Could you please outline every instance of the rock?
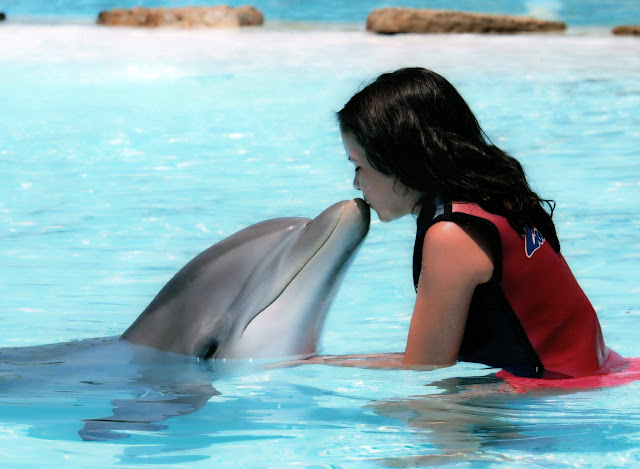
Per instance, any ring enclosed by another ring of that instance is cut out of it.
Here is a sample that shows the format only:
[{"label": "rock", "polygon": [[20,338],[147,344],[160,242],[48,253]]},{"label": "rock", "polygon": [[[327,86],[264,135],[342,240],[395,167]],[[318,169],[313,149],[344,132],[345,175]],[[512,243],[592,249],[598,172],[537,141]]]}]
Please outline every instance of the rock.
[{"label": "rock", "polygon": [[640,36],[640,25],[621,25],[613,28],[611,32],[615,35],[623,35]]},{"label": "rock", "polygon": [[2,21],[6,20],[6,14],[2,12],[0,12],[0,21]]},{"label": "rock", "polygon": [[251,6],[239,6],[234,9],[235,13],[238,18],[240,26],[253,26],[262,25],[264,22],[264,16],[262,12],[255,8]]},{"label": "rock", "polygon": [[262,25],[264,21],[264,16],[259,10],[250,6],[241,6],[236,8],[224,5],[209,7],[157,8],[136,7],[131,9],[116,9],[100,12],[97,19],[97,24],[112,26],[162,27],[197,28],[204,27],[225,28],[237,28],[243,26],[253,26]]},{"label": "rock", "polygon": [[541,20],[528,17],[474,13],[446,10],[402,8],[380,8],[372,11],[367,18],[366,27],[368,31],[383,34],[412,33],[506,33],[529,32],[551,32],[562,31],[566,30],[566,24],[561,22]]}]

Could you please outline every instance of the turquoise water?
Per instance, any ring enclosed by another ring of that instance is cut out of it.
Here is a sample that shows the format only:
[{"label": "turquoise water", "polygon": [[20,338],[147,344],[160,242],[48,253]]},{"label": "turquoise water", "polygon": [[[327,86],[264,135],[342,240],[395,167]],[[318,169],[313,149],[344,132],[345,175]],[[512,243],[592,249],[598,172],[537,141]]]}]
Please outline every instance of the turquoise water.
[{"label": "turquoise water", "polygon": [[[118,335],[132,322],[174,272],[202,249],[254,222],[277,216],[314,216],[335,201],[357,196],[332,115],[367,78],[404,65],[425,65],[447,76],[463,93],[493,140],[520,158],[537,190],[558,202],[556,218],[564,254],[599,313],[607,343],[624,356],[639,356],[640,229],[640,40],[611,37],[605,29],[546,36],[372,36],[360,30],[282,27],[233,31],[110,30],[86,24],[9,22],[0,27],[0,275],[0,456],[4,467],[364,467],[441,464],[459,467],[635,467],[640,461],[640,414],[637,383],[609,389],[517,395],[501,392],[493,370],[469,363],[433,372],[362,370],[315,366],[260,370],[252,363],[206,363],[90,338]],[[413,299],[410,261],[415,223],[410,217],[384,226],[374,217],[370,233],[347,277],[326,322],[322,351],[329,354],[399,351],[404,347]],[[126,417],[113,429],[91,422],[111,414],[116,408]],[[82,441],[80,435],[107,438],[111,441]]]}]

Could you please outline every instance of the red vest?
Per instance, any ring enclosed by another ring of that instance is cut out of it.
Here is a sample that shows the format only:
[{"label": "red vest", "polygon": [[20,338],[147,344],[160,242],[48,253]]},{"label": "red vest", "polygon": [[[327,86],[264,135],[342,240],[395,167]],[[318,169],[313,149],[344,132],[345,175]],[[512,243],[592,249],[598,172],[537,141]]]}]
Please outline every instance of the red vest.
[{"label": "red vest", "polygon": [[561,254],[556,252],[535,228],[529,229],[524,237],[515,231],[504,217],[488,213],[476,205],[454,203],[445,208],[445,213],[429,221],[418,221],[418,232],[414,254],[414,276],[417,255],[421,256],[424,232],[437,221],[452,221],[462,226],[473,226],[480,230],[492,246],[494,261],[494,275],[487,284],[479,285],[474,293],[459,356],[460,360],[484,363],[490,366],[503,368],[518,376],[553,378],[578,377],[604,372],[609,350],[605,345],[596,313]]}]

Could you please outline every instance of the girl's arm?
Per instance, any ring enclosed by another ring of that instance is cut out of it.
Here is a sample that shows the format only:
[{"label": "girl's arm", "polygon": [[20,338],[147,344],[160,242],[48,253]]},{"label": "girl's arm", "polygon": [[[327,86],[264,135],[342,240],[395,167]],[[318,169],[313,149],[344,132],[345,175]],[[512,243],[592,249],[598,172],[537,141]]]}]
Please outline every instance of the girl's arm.
[{"label": "girl's arm", "polygon": [[318,355],[307,359],[295,360],[267,365],[268,368],[276,368],[294,366],[304,364],[321,364],[334,366],[383,369],[388,368],[401,368],[422,369],[431,370],[438,367],[434,366],[415,366],[405,367],[402,362],[404,353],[372,353],[370,354],[332,355]]},{"label": "girl's arm", "polygon": [[424,366],[426,365],[447,366],[455,364],[464,332],[472,296],[477,286],[490,280],[493,273],[493,262],[490,248],[477,233],[451,222],[441,222],[435,224],[427,231],[423,245],[422,266],[418,287],[417,297],[410,325],[407,345],[402,363],[404,367]]}]

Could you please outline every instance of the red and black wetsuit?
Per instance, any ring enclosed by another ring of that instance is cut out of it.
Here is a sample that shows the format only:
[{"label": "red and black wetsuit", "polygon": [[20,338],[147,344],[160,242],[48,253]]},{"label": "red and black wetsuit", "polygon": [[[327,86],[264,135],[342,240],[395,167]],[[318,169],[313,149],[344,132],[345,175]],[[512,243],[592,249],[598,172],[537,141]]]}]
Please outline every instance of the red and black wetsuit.
[{"label": "red and black wetsuit", "polygon": [[458,357],[462,361],[476,362],[503,369],[517,376],[540,378],[571,378],[606,373],[614,362],[619,366],[622,358],[605,346],[599,322],[592,306],[573,275],[562,255],[553,248],[535,228],[528,228],[525,237],[518,234],[509,224],[506,218],[486,212],[475,204],[445,204],[444,213],[427,220],[423,213],[419,218],[414,253],[414,282],[417,288],[421,265],[422,249],[426,232],[432,225],[440,221],[451,221],[463,227],[473,227],[491,246],[495,270],[490,281],[477,286],[473,295],[463,338]]}]

